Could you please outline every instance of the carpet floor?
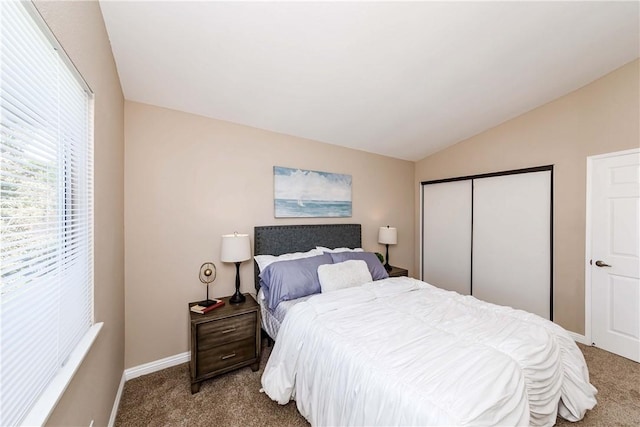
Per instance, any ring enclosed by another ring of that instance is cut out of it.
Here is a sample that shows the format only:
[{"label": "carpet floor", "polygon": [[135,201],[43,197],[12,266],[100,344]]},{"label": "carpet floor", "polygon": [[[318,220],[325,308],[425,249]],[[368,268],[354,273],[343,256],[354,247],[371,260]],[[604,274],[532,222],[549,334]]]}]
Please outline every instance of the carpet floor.
[{"label": "carpet floor", "polygon": [[[144,426],[309,426],[307,422],[298,412],[294,401],[282,407],[271,400],[264,394],[259,392],[261,386],[260,379],[271,348],[264,348],[260,370],[253,373],[249,367],[203,382],[198,394],[191,395],[188,364],[183,364],[128,381],[125,386],[115,424],[117,427]],[[596,348],[579,345],[589,366],[591,383],[598,389],[598,404],[593,410],[588,412],[583,420],[577,423],[570,423],[558,417],[557,426],[640,426],[640,364]]]}]

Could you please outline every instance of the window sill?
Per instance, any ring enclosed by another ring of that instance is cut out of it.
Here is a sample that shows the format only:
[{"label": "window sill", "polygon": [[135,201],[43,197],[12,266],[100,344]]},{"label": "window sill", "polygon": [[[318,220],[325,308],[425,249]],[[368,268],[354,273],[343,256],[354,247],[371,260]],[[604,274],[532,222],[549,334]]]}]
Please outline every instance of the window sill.
[{"label": "window sill", "polygon": [[27,426],[44,425],[67,388],[73,377],[85,358],[102,328],[103,322],[94,324],[80,341],[77,346],[71,353],[66,364],[53,379],[24,419],[21,424]]}]

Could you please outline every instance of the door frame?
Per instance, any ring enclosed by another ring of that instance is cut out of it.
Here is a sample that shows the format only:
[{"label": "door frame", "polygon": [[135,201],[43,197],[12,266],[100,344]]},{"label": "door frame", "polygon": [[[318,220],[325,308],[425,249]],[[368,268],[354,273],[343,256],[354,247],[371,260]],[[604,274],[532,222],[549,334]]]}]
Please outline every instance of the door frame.
[{"label": "door frame", "polygon": [[[592,225],[592,180],[593,162],[596,160],[632,154],[640,153],[640,148],[636,148],[625,150],[595,155],[587,157],[586,174],[586,216],[585,245],[585,341],[575,339],[578,341],[591,346],[593,345],[592,336],[592,300],[591,296],[592,286],[591,276],[592,267],[590,263],[592,259],[591,243],[592,243],[591,233]],[[574,334],[574,337],[578,334]]]}]

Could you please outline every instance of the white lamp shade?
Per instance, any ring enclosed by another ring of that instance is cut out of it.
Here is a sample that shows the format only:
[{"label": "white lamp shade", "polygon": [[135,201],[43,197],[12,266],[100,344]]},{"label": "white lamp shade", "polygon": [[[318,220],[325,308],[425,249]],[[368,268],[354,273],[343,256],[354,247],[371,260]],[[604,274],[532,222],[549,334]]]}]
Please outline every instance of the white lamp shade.
[{"label": "white lamp shade", "polygon": [[251,254],[250,239],[248,234],[239,234],[235,233],[222,236],[221,255],[221,262],[240,262],[248,260],[251,258]]},{"label": "white lamp shade", "polygon": [[390,227],[380,227],[379,232],[378,238],[378,242],[382,244],[388,244],[392,245],[397,244],[397,229],[394,227]]}]

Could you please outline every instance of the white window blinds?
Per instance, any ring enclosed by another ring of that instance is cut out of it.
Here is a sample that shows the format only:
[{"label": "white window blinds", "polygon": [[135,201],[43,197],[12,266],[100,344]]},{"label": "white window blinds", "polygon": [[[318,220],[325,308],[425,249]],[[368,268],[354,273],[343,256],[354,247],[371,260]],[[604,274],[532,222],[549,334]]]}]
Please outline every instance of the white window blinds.
[{"label": "white window blinds", "polygon": [[3,0],[0,4],[1,36],[0,104],[1,239],[0,254],[0,425],[18,425],[66,361],[68,356],[93,323],[93,185],[92,104],[90,92],[42,22],[34,13],[32,5]]}]

